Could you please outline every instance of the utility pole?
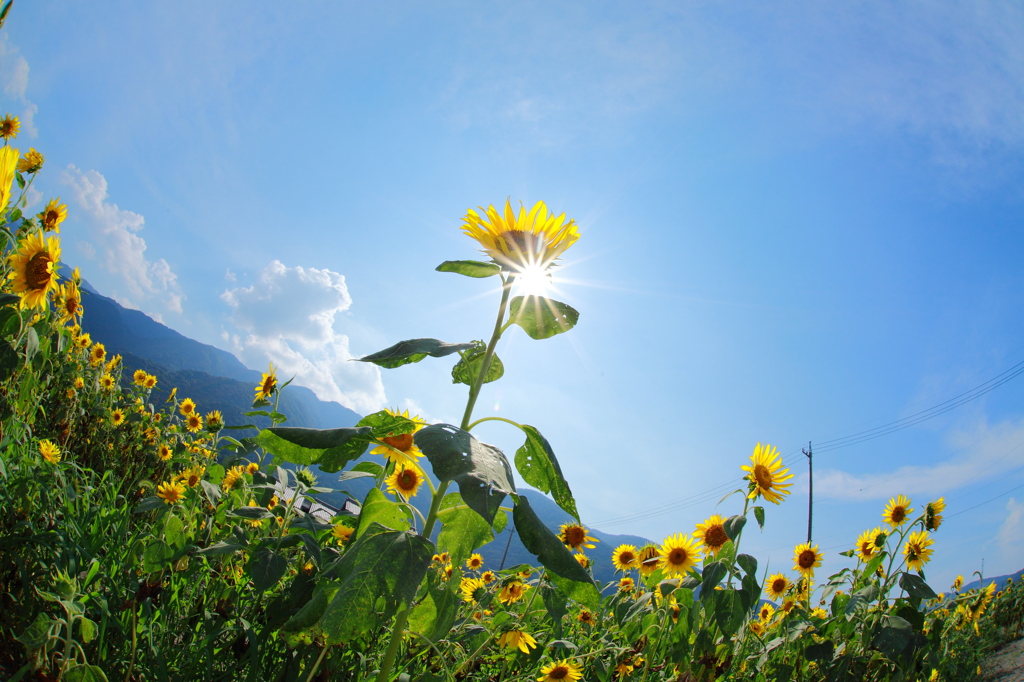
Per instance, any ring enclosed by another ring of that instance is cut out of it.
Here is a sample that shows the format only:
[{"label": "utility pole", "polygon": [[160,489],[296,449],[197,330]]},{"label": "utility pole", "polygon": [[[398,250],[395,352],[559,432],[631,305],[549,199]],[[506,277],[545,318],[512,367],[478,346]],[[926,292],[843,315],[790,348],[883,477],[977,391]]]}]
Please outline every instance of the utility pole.
[{"label": "utility pole", "polygon": [[511,542],[512,538],[515,533],[515,528],[512,528],[506,545],[505,551],[504,551],[499,569],[499,571],[503,569],[504,565]]},{"label": "utility pole", "polygon": [[812,534],[813,498],[813,461],[812,457],[813,453],[811,441],[809,441],[807,449],[802,449],[803,454],[807,457],[808,461],[809,480],[808,497],[808,516],[807,539],[807,543],[811,544]]}]

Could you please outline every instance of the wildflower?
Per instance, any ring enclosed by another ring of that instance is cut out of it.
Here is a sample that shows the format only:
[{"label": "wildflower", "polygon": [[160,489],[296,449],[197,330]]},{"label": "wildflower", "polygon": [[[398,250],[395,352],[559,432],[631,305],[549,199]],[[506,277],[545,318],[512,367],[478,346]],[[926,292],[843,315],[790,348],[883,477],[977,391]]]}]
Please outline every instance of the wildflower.
[{"label": "wildflower", "polygon": [[279,498],[275,493],[269,501],[267,505],[267,510],[273,510],[279,503]]},{"label": "wildflower", "polygon": [[99,383],[101,388],[107,391],[112,391],[114,387],[115,383],[114,378],[108,373],[106,373],[100,378]]},{"label": "wildflower", "polygon": [[351,537],[355,529],[339,521],[332,526],[332,535],[339,544],[345,544]]},{"label": "wildflower", "polygon": [[492,571],[489,570],[484,572],[481,576],[481,580],[485,581],[485,584],[489,584],[497,579],[497,575]]},{"label": "wildflower", "polygon": [[780,599],[792,586],[791,581],[783,573],[778,573],[769,577],[764,588],[765,593],[772,599]]},{"label": "wildflower", "polygon": [[149,390],[153,389],[156,385],[158,380],[156,376],[151,374],[147,374],[143,381],[142,385],[145,389]]},{"label": "wildflower", "polygon": [[125,420],[125,415],[123,411],[119,408],[115,408],[111,413],[111,421],[114,426],[120,426]]},{"label": "wildflower", "polygon": [[667,575],[683,575],[695,566],[701,557],[701,551],[693,540],[680,533],[667,537],[661,547],[658,567],[663,569]]},{"label": "wildflower", "polygon": [[177,387],[173,387],[169,394],[167,399],[164,403],[171,403],[175,401],[176,397]]},{"label": "wildflower", "polygon": [[815,568],[820,566],[823,556],[818,550],[817,544],[812,547],[810,543],[804,543],[796,546],[794,553],[794,570],[798,570],[801,574],[808,577],[812,576]]},{"label": "wildflower", "polygon": [[581,548],[587,548],[591,549],[595,548],[595,544],[588,544],[599,541],[594,538],[587,535],[588,531],[585,527],[579,524],[562,524],[560,527],[559,536],[560,540],[568,547],[576,551],[581,551]]},{"label": "wildflower", "polygon": [[74,341],[76,346],[82,349],[86,349],[92,344],[91,337],[89,333],[83,333],[75,336]]},{"label": "wildflower", "polygon": [[207,430],[214,432],[218,432],[223,428],[224,424],[222,413],[218,410],[213,410],[207,414],[205,418]]},{"label": "wildflower", "polygon": [[565,221],[565,213],[558,216],[550,215],[544,202],[539,201],[528,212],[522,205],[517,216],[513,211],[510,200],[507,200],[503,216],[492,204],[486,209],[479,207],[484,216],[469,208],[463,221],[462,231],[479,243],[490,257],[505,269],[517,272],[532,270],[545,270],[559,258],[561,254],[576,242],[579,236],[575,220]]},{"label": "wildflower", "polygon": [[393,473],[386,479],[386,483],[388,491],[396,495],[400,494],[407,499],[414,497],[425,480],[425,475],[416,465],[410,464],[408,465],[397,465]]},{"label": "wildflower", "polygon": [[593,626],[595,622],[595,617],[593,613],[583,606],[576,618],[579,622],[585,625],[589,626]]},{"label": "wildflower", "polygon": [[104,363],[106,356],[105,346],[101,343],[96,342],[89,353],[90,363],[91,367],[96,367]]},{"label": "wildflower", "polygon": [[909,506],[911,503],[910,499],[902,495],[890,499],[888,504],[883,513],[883,518],[885,522],[894,529],[902,525],[913,511]]},{"label": "wildflower", "polygon": [[618,592],[632,592],[635,586],[633,577],[622,577],[619,581],[618,588]]},{"label": "wildflower", "polygon": [[148,373],[144,370],[138,368],[133,374],[133,383],[138,386],[142,386],[145,382],[145,379]]},{"label": "wildflower", "polygon": [[42,212],[37,216],[44,231],[51,232],[60,233],[60,225],[66,219],[68,212],[68,208],[66,204],[60,203],[59,197],[50,200]]},{"label": "wildflower", "polygon": [[194,413],[196,409],[195,402],[190,398],[185,398],[179,406],[179,410],[182,416],[187,416]]},{"label": "wildflower", "polygon": [[482,555],[474,553],[467,559],[465,563],[466,567],[472,570],[479,570],[482,566],[484,562]]},{"label": "wildflower", "polygon": [[499,593],[498,598],[501,603],[508,605],[514,603],[522,598],[526,591],[531,587],[518,580],[512,580],[504,585]]},{"label": "wildflower", "polygon": [[512,650],[519,649],[524,653],[529,654],[529,650],[537,648],[536,641],[530,634],[517,629],[513,629],[503,634],[499,637],[498,644]]},{"label": "wildflower", "polygon": [[942,513],[945,509],[944,497],[940,497],[939,499],[933,502],[929,502],[926,506],[925,515],[925,529],[929,531],[936,531],[942,523]]},{"label": "wildflower", "polygon": [[[856,545],[856,550],[859,557],[862,561],[868,561],[873,558],[880,546],[877,541],[880,536],[884,536],[883,531],[879,528],[863,532],[858,538]],[[882,544],[885,543],[883,538]]]},{"label": "wildflower", "polygon": [[262,374],[260,382],[255,388],[255,400],[266,400],[274,393],[277,388],[277,383],[276,370],[271,362],[268,372]]},{"label": "wildflower", "polygon": [[460,589],[463,601],[467,603],[471,603],[478,602],[483,595],[486,588],[486,584],[483,580],[476,578],[463,578],[460,582]]},{"label": "wildflower", "polygon": [[660,552],[658,547],[654,545],[647,545],[641,549],[637,560],[640,573],[645,577],[649,577],[657,570],[660,559]]},{"label": "wildflower", "polygon": [[0,151],[0,210],[6,208],[11,196],[11,186],[15,176],[15,169],[19,154],[18,150],[8,146],[4,146]]},{"label": "wildflower", "polygon": [[715,514],[701,524],[697,524],[694,537],[700,540],[706,550],[715,556],[729,540],[724,528],[725,519],[722,516]]},{"label": "wildflower", "polygon": [[773,446],[757,443],[751,457],[751,465],[745,465],[740,468],[748,473],[750,491],[748,497],[753,500],[762,495],[767,501],[777,504],[781,503],[783,497],[790,493],[789,488],[792,484],[784,482],[793,478],[793,474],[787,469],[783,468],[778,449]]},{"label": "wildflower", "polygon": [[450,557],[449,552],[445,551],[438,554],[433,555],[432,562],[444,565],[450,562]]},{"label": "wildflower", "polygon": [[185,488],[179,483],[172,481],[159,484],[157,491],[157,496],[165,501],[165,503],[171,505],[181,500],[185,493]]},{"label": "wildflower", "polygon": [[7,113],[2,120],[0,118],[0,136],[5,140],[10,140],[17,136],[20,129],[20,121],[18,117]]},{"label": "wildflower", "polygon": [[44,156],[34,148],[32,148],[17,162],[17,169],[19,172],[31,174],[38,172],[42,167],[44,163]]},{"label": "wildflower", "polygon": [[203,421],[201,416],[196,413],[191,413],[186,417],[185,424],[188,431],[192,433],[195,433],[201,430],[203,426]]},{"label": "wildflower", "polygon": [[919,572],[923,569],[923,565],[928,562],[933,551],[930,547],[933,543],[926,531],[918,531],[910,534],[905,544],[903,551],[908,567]]},{"label": "wildflower", "polygon": [[245,482],[245,471],[244,467],[239,465],[233,467],[227,471],[221,483],[222,489],[226,492],[232,489],[239,488],[243,486]]},{"label": "wildflower", "polygon": [[554,682],[564,680],[570,680],[574,682],[582,678],[582,673],[579,667],[574,663],[567,659],[554,662],[544,667],[540,670],[543,677],[537,678],[539,682]]},{"label": "wildflower", "polygon": [[[57,270],[61,252],[59,240],[55,237],[45,239],[42,232],[34,232],[20,242],[16,251],[9,256],[11,271],[9,277],[12,281],[12,291],[21,296],[20,308],[45,307],[48,294],[57,286],[58,274]],[[0,150],[0,155],[7,149]]]},{"label": "wildflower", "polygon": [[57,464],[61,458],[60,448],[49,440],[41,440],[39,443],[39,452],[44,459],[51,464]]},{"label": "wildflower", "polygon": [[637,548],[633,545],[624,544],[619,546],[612,552],[612,562],[617,571],[623,572],[636,567],[638,558],[637,555]]}]

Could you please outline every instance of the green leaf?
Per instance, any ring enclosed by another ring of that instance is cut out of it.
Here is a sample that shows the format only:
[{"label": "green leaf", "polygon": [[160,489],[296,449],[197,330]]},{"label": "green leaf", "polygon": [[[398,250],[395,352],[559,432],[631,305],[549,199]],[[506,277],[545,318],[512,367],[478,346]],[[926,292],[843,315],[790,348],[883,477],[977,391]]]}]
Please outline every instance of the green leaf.
[{"label": "green leaf", "polygon": [[273,515],[270,511],[262,507],[250,506],[246,506],[233,509],[228,516],[253,521],[258,521],[272,517]]},{"label": "green leaf", "polygon": [[408,530],[410,526],[407,513],[401,505],[387,498],[380,489],[375,487],[370,489],[363,502],[358,524],[357,537],[373,524],[395,530]]},{"label": "green leaf", "polygon": [[4,380],[19,366],[19,355],[10,345],[5,339],[0,339],[0,381]]},{"label": "green leaf", "polygon": [[184,524],[178,517],[173,514],[168,514],[164,523],[164,537],[166,542],[172,547],[176,549],[180,549],[184,546],[186,539],[184,532]]},{"label": "green leaf", "polygon": [[724,527],[726,534],[731,540],[735,542],[747,521],[746,517],[743,515],[734,515],[725,522]]},{"label": "green leaf", "polygon": [[737,555],[737,562],[747,575],[756,575],[758,563],[756,558],[750,555],[744,554]]},{"label": "green leaf", "polygon": [[904,571],[900,576],[899,580],[899,584],[911,597],[915,597],[923,599],[934,599],[938,596],[921,577]]},{"label": "green leaf", "polygon": [[38,335],[34,327],[30,327],[26,333],[24,342],[25,346],[26,361],[31,360],[38,351],[40,343]]},{"label": "green leaf", "polygon": [[883,625],[872,641],[872,645],[890,658],[893,659],[900,654],[909,642],[913,635],[913,630],[911,624],[899,616],[885,615],[882,621]]},{"label": "green leaf", "polygon": [[459,351],[466,350],[473,347],[474,343],[447,343],[433,338],[422,338],[402,341],[386,349],[371,354],[358,359],[360,361],[369,362],[385,368],[396,368],[403,365],[418,362],[428,356],[437,357],[443,357]]},{"label": "green leaf", "polygon": [[261,430],[256,439],[257,444],[275,456],[288,462],[304,466],[316,464],[326,473],[334,473],[340,470],[350,461],[362,455],[371,437],[371,429],[367,427],[330,429],[326,430],[294,427],[273,427]]},{"label": "green leaf", "polygon": [[162,541],[155,541],[146,547],[143,554],[143,573],[150,573],[160,570],[173,558],[175,551],[166,543]]},{"label": "green leaf", "polygon": [[[537,556],[538,560],[552,573],[563,578],[588,586],[596,592],[597,590],[592,578],[574,558],[572,553],[561,541],[537,516],[525,497],[520,497],[514,508],[513,517],[516,529],[526,549]],[[564,590],[571,597],[570,590]]]},{"label": "green leaf", "polygon": [[809,661],[830,661],[833,657],[835,648],[833,642],[827,640],[823,642],[809,645],[804,650],[804,657]]},{"label": "green leaf", "polygon": [[[460,353],[461,358],[452,370],[452,382],[472,385],[480,373],[486,351],[486,344],[479,342],[474,342],[474,347]],[[500,379],[504,372],[504,366],[497,354],[492,354],[483,383],[489,383]]]},{"label": "green leaf", "polygon": [[80,665],[76,664],[69,667],[65,672],[62,679],[67,682],[108,682],[108,679],[102,669],[97,666],[84,664]]},{"label": "green leaf", "polygon": [[320,622],[330,644],[339,643],[370,633],[383,621],[388,621],[401,604],[411,603],[426,572],[435,548],[428,540],[413,532],[389,530],[375,523],[363,533],[343,555],[336,569],[339,580],[339,589],[327,608]]},{"label": "green leaf", "polygon": [[[0,293],[0,306],[11,306],[19,303],[20,299],[20,296],[10,293]],[[6,318],[2,321],[6,322]]]},{"label": "green leaf", "polygon": [[367,462],[362,462],[353,467],[350,471],[353,472],[361,472],[366,473],[376,478],[380,477],[384,472],[384,467],[377,463],[366,461]]},{"label": "green leaf", "polygon": [[554,625],[556,638],[560,638],[562,630],[562,619],[568,612],[566,595],[555,586],[550,585],[544,582],[539,586],[541,596],[549,616]]},{"label": "green leaf", "polygon": [[480,442],[468,432],[446,424],[434,424],[415,433],[415,443],[430,461],[434,474],[442,481],[457,481],[463,499],[468,506],[482,516],[490,526],[506,494],[515,492],[511,468],[503,453],[497,448]]},{"label": "green leaf", "polygon": [[319,622],[325,612],[330,601],[339,588],[339,584],[329,581],[317,583],[309,601],[296,613],[288,619],[281,628],[284,632],[298,632],[311,628]]},{"label": "green leaf", "polygon": [[525,482],[543,492],[550,494],[561,508],[579,521],[579,516],[574,498],[553,451],[548,441],[535,427],[528,425],[520,425],[521,430],[526,434],[526,440],[523,446],[518,449],[515,456],[515,465]]},{"label": "green leaf", "polygon": [[391,414],[386,410],[381,411],[365,416],[358,422],[357,427],[370,427],[373,437],[379,439],[383,437],[412,433],[422,424],[414,421],[406,416]]},{"label": "green leaf", "polygon": [[34,620],[23,633],[15,638],[17,640],[29,648],[39,648],[44,646],[47,642],[49,638],[49,632],[51,625],[54,621],[51,616],[43,612],[39,612]]},{"label": "green leaf", "polygon": [[95,622],[87,618],[84,617],[79,620],[80,632],[83,642],[88,643],[92,641],[96,636],[97,626]]},{"label": "green leaf", "polygon": [[441,503],[437,518],[443,525],[437,539],[438,550],[450,552],[453,565],[459,566],[478,548],[492,541],[494,537],[489,524],[474,510],[464,507],[457,509],[453,507],[464,505],[463,499],[459,493],[450,493],[445,496]]},{"label": "green leaf", "polygon": [[420,633],[432,642],[436,642],[448,635],[456,618],[459,604],[458,598],[452,592],[441,580],[441,572],[435,571],[428,575],[427,590],[421,602],[412,611],[409,618],[409,626],[412,631]]},{"label": "green leaf", "polygon": [[844,612],[847,620],[852,620],[855,616],[858,609],[866,606],[877,599],[880,593],[879,588],[874,585],[870,585],[853,593],[846,605]]},{"label": "green leaf", "polygon": [[519,326],[532,338],[537,340],[549,338],[557,334],[565,332],[575,326],[579,317],[579,313],[569,305],[543,297],[527,296],[515,296],[510,303],[510,320]]},{"label": "green leaf", "polygon": [[700,599],[704,601],[725,576],[728,570],[725,564],[719,561],[715,561],[706,565],[701,573],[702,579],[701,584]]},{"label": "green leaf", "polygon": [[274,587],[287,571],[288,565],[287,559],[266,547],[262,547],[255,552],[247,565],[249,573],[257,593],[262,593]]},{"label": "green leaf", "polygon": [[436,271],[443,272],[451,272],[474,278],[484,278],[493,276],[499,274],[501,270],[497,264],[491,263],[468,260],[458,260],[454,261],[446,261],[436,267]]},{"label": "green leaf", "polygon": [[755,506],[753,509],[755,516],[760,529],[763,530],[764,525],[765,521],[765,512],[763,506]]},{"label": "green leaf", "polygon": [[246,546],[236,542],[220,541],[212,545],[197,552],[197,553],[204,556],[214,556],[233,553],[237,551],[244,550]]}]

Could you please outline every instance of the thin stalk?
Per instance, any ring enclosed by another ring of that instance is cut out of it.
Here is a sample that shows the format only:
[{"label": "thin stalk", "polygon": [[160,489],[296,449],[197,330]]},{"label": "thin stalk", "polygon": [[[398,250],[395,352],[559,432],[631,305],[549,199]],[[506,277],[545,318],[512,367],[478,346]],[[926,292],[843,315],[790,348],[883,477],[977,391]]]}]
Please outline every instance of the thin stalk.
[{"label": "thin stalk", "polygon": [[515,278],[515,274],[509,274],[507,278],[503,279],[503,289],[497,317],[492,335],[485,352],[480,371],[471,387],[461,426],[462,430],[467,430],[471,421],[473,410],[490,364],[497,343],[503,330],[503,324],[509,297]]},{"label": "thin stalk", "polygon": [[326,655],[329,649],[328,643],[325,640],[323,648],[321,652],[309,674],[306,679],[306,682],[311,682],[314,676]]}]

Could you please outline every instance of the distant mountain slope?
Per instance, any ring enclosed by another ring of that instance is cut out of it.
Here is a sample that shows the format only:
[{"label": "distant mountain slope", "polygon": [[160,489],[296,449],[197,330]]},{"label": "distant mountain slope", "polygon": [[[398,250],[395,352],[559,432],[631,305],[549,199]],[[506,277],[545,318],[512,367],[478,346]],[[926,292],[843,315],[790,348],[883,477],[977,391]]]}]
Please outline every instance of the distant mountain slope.
[{"label": "distant mountain slope", "polygon": [[991,583],[995,582],[997,591],[1005,588],[1007,584],[1011,579],[1016,582],[1021,580],[1024,575],[1024,568],[1016,573],[990,578],[986,578],[982,581],[974,581],[963,586],[960,592],[965,592],[982,586],[986,586]]}]

